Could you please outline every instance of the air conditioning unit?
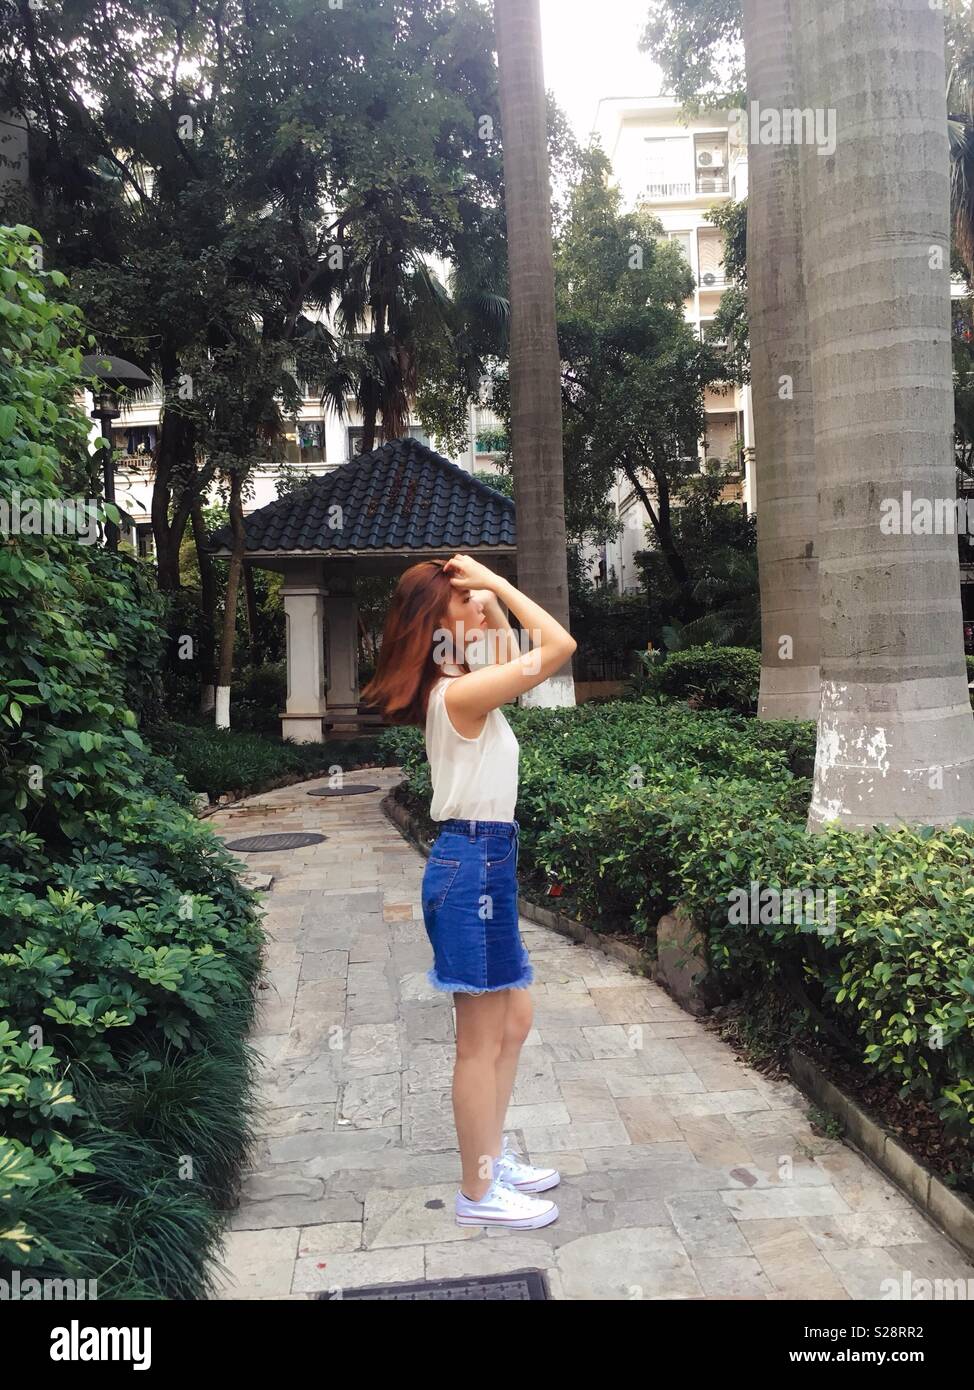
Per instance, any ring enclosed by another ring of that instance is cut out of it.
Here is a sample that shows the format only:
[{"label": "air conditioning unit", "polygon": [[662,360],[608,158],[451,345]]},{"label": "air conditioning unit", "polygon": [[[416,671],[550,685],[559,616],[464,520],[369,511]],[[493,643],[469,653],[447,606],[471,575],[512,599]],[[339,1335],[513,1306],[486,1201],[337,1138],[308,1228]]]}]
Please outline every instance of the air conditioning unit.
[{"label": "air conditioning unit", "polygon": [[724,163],[723,152],[719,150],[708,150],[702,149],[697,151],[697,167],[703,169],[711,169],[715,170],[724,168]]},{"label": "air conditioning unit", "polygon": [[716,193],[724,191],[723,180],[719,177],[712,177],[698,179],[698,193]]},{"label": "air conditioning unit", "polygon": [[702,285],[706,287],[713,287],[717,282],[717,278],[715,272],[707,271],[701,278]]}]

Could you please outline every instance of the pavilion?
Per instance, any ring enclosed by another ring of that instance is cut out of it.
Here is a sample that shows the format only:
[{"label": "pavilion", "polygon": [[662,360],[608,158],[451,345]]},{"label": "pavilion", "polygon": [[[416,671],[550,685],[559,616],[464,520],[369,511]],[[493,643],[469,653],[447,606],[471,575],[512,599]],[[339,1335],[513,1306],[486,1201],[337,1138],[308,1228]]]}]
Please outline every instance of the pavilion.
[{"label": "pavilion", "polygon": [[[352,731],[379,720],[360,708],[358,673],[358,611],[355,582],[362,577],[396,575],[423,559],[447,559],[459,550],[468,553],[512,580],[516,574],[515,503],[418,441],[408,438],[392,441],[302,485],[298,490],[251,513],[245,519],[246,564],[282,573],[286,629],[287,700],[281,715],[283,737],[300,742],[322,742],[326,730]],[[214,557],[229,558],[231,536],[226,525],[211,539]]]}]

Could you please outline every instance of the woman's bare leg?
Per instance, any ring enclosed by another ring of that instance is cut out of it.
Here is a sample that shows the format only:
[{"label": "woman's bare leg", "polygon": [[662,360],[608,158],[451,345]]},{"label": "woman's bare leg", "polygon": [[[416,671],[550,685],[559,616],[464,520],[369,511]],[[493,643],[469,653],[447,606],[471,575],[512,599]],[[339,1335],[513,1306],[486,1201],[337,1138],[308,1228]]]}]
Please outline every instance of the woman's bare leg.
[{"label": "woman's bare leg", "polygon": [[482,1198],[493,1182],[493,1160],[499,1156],[500,1146],[496,1120],[498,1101],[497,1066],[503,1045],[509,989],[476,994],[455,993],[457,1047],[453,1081],[453,1106],[462,1165],[461,1192],[474,1201]]},{"label": "woman's bare leg", "polygon": [[506,990],[507,1003],[501,1049],[496,1068],[496,1107],[495,1121],[496,1151],[499,1155],[502,1146],[505,1120],[515,1081],[521,1050],[533,1024],[533,1006],[529,989],[523,988]]}]

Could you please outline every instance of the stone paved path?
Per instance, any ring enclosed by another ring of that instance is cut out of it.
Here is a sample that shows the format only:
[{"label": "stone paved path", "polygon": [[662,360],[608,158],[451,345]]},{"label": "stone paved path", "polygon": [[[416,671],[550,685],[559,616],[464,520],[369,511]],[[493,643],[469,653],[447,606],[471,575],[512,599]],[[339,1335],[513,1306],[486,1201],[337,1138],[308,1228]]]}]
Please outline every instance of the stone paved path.
[{"label": "stone paved path", "polygon": [[[884,1280],[974,1278],[974,1269],[885,1177],[843,1144],[811,1133],[803,1097],[789,1083],[769,1081],[737,1060],[733,1052],[653,985],[600,954],[522,919],[521,929],[535,967],[535,1025],[523,1053],[508,1125],[533,1161],[560,1167],[559,1221],[542,1231],[522,1233],[458,1229],[451,1209],[459,1172],[450,1101],[453,1018],[450,998],[431,991],[424,978],[431,959],[418,899],[425,860],[384,818],[378,794],[330,799],[306,795],[319,780],[268,793],[218,814],[211,823],[226,838],[271,830],[315,830],[329,836],[325,843],[291,853],[244,856],[253,868],[274,872],[266,926],[272,943],[256,1045],[263,1058],[261,1139],[225,1246],[225,1298],[283,1299],[363,1285],[540,1268],[547,1272],[554,1298],[863,1299],[889,1297]],[[353,773],[348,781],[393,786],[398,771]]]}]

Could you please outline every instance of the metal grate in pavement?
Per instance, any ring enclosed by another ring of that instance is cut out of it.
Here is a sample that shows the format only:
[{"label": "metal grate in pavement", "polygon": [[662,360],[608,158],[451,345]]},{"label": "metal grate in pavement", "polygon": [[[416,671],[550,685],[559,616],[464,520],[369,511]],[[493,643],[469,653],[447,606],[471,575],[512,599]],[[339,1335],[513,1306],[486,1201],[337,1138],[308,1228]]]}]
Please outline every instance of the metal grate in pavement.
[{"label": "metal grate in pavement", "polygon": [[307,792],[308,796],[336,797],[376,792],[382,790],[378,786],[355,784],[340,788],[325,787],[313,789]]},{"label": "metal grate in pavement", "polygon": [[233,851],[252,853],[292,850],[323,842],[328,837],[317,833],[272,833],[245,838],[226,843],[227,848]]},{"label": "metal grate in pavement", "polygon": [[327,1291],[316,1295],[316,1299],[333,1301],[358,1300],[393,1301],[539,1301],[551,1299],[544,1272],[529,1270],[500,1275],[409,1283],[377,1285],[342,1291],[340,1300]]}]

